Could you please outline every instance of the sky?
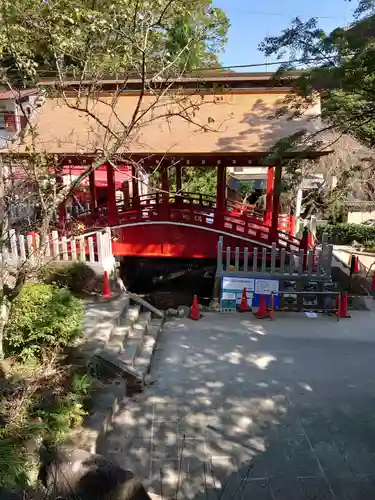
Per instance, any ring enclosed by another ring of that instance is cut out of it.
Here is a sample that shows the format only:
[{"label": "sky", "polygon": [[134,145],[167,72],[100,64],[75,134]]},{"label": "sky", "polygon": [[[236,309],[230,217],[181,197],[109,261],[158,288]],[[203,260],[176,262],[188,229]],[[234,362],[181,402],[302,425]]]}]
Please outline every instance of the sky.
[{"label": "sky", "polygon": [[[259,43],[267,36],[276,36],[286,27],[290,24],[291,20],[297,16],[304,20],[314,17],[320,17],[320,26],[326,31],[332,31],[335,27],[349,25],[353,19],[352,15],[357,2],[348,2],[344,0],[260,0],[213,0],[213,6],[222,8],[230,18],[231,26],[228,36],[228,43],[224,53],[220,57],[221,65],[227,66],[266,63],[271,62],[270,58],[266,60],[265,56],[258,50]],[[243,71],[271,71],[277,67],[271,66],[270,68],[264,67],[244,68]]]}]

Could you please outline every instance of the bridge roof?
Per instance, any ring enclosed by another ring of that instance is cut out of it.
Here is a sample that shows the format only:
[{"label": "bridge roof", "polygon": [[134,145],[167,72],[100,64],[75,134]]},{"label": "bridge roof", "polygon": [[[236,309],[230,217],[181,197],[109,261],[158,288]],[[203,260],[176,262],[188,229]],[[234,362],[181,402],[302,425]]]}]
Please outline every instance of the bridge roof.
[{"label": "bridge roof", "polygon": [[[112,95],[105,95],[98,100],[88,102],[88,110],[92,117],[84,111],[77,111],[75,98],[67,96],[67,100],[48,98],[33,123],[36,132],[34,140],[37,150],[55,154],[89,155],[98,150],[127,154],[132,153],[145,156],[154,154],[183,155],[216,155],[236,153],[251,154],[263,154],[270,151],[276,141],[304,129],[315,132],[321,128],[320,120],[316,118],[320,111],[319,101],[305,111],[303,116],[297,119],[280,118],[270,119],[272,115],[284,106],[284,100],[287,94],[285,89],[274,88],[265,90],[213,92],[187,92],[156,98],[152,95],[147,95],[142,99],[140,110],[143,115],[132,127],[132,116],[139,100],[138,95],[130,94],[117,96],[115,104]],[[22,142],[15,143],[12,147],[13,152],[26,153],[31,145],[31,134],[26,134]],[[123,141],[124,127],[130,127],[130,132]],[[83,101],[79,104],[83,109],[87,103]]]}]

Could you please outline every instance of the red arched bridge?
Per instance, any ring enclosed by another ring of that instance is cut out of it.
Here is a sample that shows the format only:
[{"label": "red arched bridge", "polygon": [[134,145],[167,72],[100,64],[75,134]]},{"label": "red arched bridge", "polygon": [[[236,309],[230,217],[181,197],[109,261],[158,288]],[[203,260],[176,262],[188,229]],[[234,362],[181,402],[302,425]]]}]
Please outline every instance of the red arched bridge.
[{"label": "red arched bridge", "polygon": [[195,258],[215,258],[218,238],[223,235],[225,244],[234,247],[271,246],[274,241],[281,248],[300,250],[301,241],[293,236],[294,217],[284,215],[278,215],[278,227],[276,233],[265,221],[265,213],[253,206],[227,199],[224,210],[218,210],[215,196],[196,193],[167,194],[155,193],[141,196],[135,199],[115,204],[117,215],[115,224],[111,224],[107,206],[102,207],[96,214],[84,213],[76,217],[88,228],[111,226],[113,237],[113,254],[119,256]]},{"label": "red arched bridge", "polygon": [[[307,248],[306,238],[300,240],[294,236],[294,220],[292,216],[280,214],[279,209],[281,178],[281,164],[268,168],[265,210],[230,199],[227,193],[227,171],[225,164],[229,164],[229,158],[219,159],[213,157],[211,166],[215,166],[217,179],[215,196],[184,191],[181,172],[185,167],[180,163],[171,164],[171,160],[164,156],[153,160],[158,162],[159,185],[153,194],[143,192],[151,190],[141,178],[138,166],[117,166],[117,179],[113,164],[106,164],[99,172],[106,175],[104,186],[98,183],[98,172],[92,171],[89,178],[89,193],[85,191],[85,211],[75,205],[72,220],[67,219],[67,206],[62,206],[60,212],[60,225],[68,234],[74,221],[83,223],[86,232],[99,228],[110,227],[113,235],[113,254],[119,256],[185,258],[216,258],[217,241],[223,235],[224,245],[239,249],[256,246],[271,247],[274,242],[277,248],[296,251]],[[201,168],[209,167],[206,155],[201,161]],[[199,158],[194,157],[189,164],[199,163]],[[123,174],[128,176],[119,178],[119,172]],[[184,163],[191,161],[183,156]],[[173,193],[171,188],[173,178]]]}]

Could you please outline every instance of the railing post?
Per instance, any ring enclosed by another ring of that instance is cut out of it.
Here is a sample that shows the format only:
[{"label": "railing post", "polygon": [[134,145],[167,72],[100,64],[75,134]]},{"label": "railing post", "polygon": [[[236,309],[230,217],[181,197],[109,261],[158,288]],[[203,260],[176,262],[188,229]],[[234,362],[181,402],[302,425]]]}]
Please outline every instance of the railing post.
[{"label": "railing post", "polygon": [[274,169],[273,165],[268,167],[267,178],[266,203],[265,204],[264,223],[265,225],[269,226],[271,225],[272,215],[272,203],[273,199],[274,179]]},{"label": "railing post", "polygon": [[217,270],[216,274],[219,276],[221,276],[223,271],[223,236],[220,236],[219,239],[217,247]]},{"label": "railing post", "polygon": [[216,201],[216,207],[214,221],[215,219],[215,225],[218,229],[222,229],[224,222],[224,216],[226,200],[225,201],[226,195],[226,167],[222,165],[217,165],[217,178]]},{"label": "railing post", "polygon": [[279,219],[280,205],[281,182],[282,176],[282,169],[280,163],[276,165],[275,170],[274,180],[273,195],[272,211],[271,230],[271,241],[277,241]]}]

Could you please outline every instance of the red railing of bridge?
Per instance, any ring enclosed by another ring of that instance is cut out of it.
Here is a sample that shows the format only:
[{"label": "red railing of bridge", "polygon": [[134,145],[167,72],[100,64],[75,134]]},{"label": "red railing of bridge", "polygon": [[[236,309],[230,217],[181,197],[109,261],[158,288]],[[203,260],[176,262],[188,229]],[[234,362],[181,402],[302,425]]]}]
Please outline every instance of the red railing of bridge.
[{"label": "red railing of bridge", "polygon": [[[226,200],[226,209],[221,213],[219,219],[216,209],[216,200],[214,196],[198,193],[157,193],[144,195],[130,201],[130,207],[122,202],[117,202],[117,219],[116,226],[125,226],[130,224],[150,222],[175,222],[227,232],[233,235],[267,244],[276,241],[280,247],[290,247],[299,248],[300,240],[292,236],[294,218],[286,215],[279,215],[279,225],[277,234],[271,234],[271,228],[264,223],[264,212],[251,205],[246,204],[233,200]],[[87,229],[93,227],[102,227],[109,225],[107,207],[102,207],[95,217],[91,214],[82,214],[77,218],[85,224]]]}]

